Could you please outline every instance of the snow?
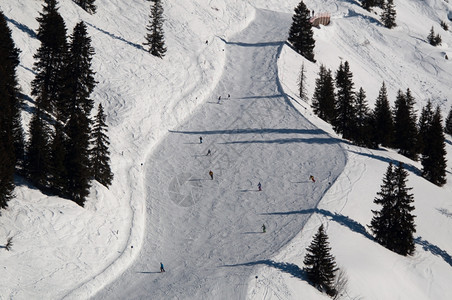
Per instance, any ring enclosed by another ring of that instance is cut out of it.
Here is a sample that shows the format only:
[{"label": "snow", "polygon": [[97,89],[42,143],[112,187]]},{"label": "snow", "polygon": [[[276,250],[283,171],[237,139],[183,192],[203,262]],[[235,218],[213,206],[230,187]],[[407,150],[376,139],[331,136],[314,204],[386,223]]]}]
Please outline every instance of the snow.
[{"label": "snow", "polygon": [[[85,209],[70,201],[43,194],[21,178],[16,179],[16,197],[0,215],[0,240],[13,235],[12,251],[0,251],[0,299],[136,299],[140,298],[231,299],[328,299],[304,280],[300,274],[305,251],[320,224],[324,223],[337,264],[347,273],[348,285],[343,298],[384,299],[450,299],[452,271],[452,175],[452,140],[448,137],[448,183],[440,188],[419,177],[421,166],[390,149],[370,150],[350,145],[335,135],[330,126],[313,115],[310,105],[297,97],[297,78],[303,60],[284,44],[296,0],[165,1],[165,34],[168,51],[163,60],[151,56],[142,48],[149,11],[149,1],[97,0],[98,13],[89,16],[71,1],[60,1],[60,10],[70,34],[78,20],[86,21],[96,53],[92,62],[98,84],[92,96],[96,103],[102,103],[108,116],[112,170],[116,176],[109,190],[94,182]],[[450,85],[452,65],[444,56],[451,53],[452,35],[440,28],[439,23],[450,15],[450,4],[440,0],[421,2],[395,1],[398,26],[391,30],[384,28],[374,13],[367,12],[351,1],[310,1],[305,4],[317,13],[330,12],[332,23],[315,31],[317,63],[304,61],[310,98],[320,63],[335,71],[341,61],[349,61],[356,89],[363,86],[371,108],[384,79],[392,103],[398,90],[410,89],[416,99],[418,112],[429,99],[446,114],[452,105]],[[372,217],[373,202],[389,161],[404,161],[409,172],[408,183],[415,197],[416,253],[411,257],[402,257],[373,242],[366,228]],[[35,35],[38,13],[42,11],[42,2],[31,0],[0,0],[0,7],[8,19],[15,43],[22,50],[18,75],[25,100],[24,125],[29,121],[34,103],[30,95],[34,54],[39,45]],[[443,39],[442,47],[432,47],[425,41],[432,24]],[[159,262],[164,262],[166,274],[159,274]],[[262,182],[263,192],[257,192],[257,182]],[[214,173],[214,181],[207,174],[211,168]],[[311,174],[315,176],[316,183],[308,181]],[[268,232],[260,233],[264,222]],[[213,156],[205,155],[210,147]]]}]

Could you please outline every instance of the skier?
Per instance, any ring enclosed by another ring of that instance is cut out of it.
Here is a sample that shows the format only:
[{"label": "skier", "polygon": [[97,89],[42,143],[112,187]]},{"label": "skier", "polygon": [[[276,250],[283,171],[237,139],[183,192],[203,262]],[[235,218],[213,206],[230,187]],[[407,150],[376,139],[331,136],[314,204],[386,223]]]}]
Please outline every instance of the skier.
[{"label": "skier", "polygon": [[210,176],[213,181],[213,173],[211,169],[209,172],[209,174]]},{"label": "skier", "polygon": [[209,148],[206,155],[207,156],[211,155],[211,151]]},{"label": "skier", "polygon": [[315,179],[313,175],[310,175],[309,179],[313,181],[312,182],[316,183],[315,182]]},{"label": "skier", "polygon": [[203,141],[202,137],[201,136],[199,139],[200,141],[200,145]]},{"label": "skier", "polygon": [[228,94],[228,100],[230,98],[230,94]]},{"label": "skier", "polygon": [[266,231],[266,227],[264,223],[262,226],[263,233],[267,232]]},{"label": "skier", "polygon": [[261,185],[260,181],[257,186],[258,186],[258,190],[261,191],[262,191]]},{"label": "skier", "polygon": [[165,270],[162,262],[160,262],[160,272],[165,272]]}]

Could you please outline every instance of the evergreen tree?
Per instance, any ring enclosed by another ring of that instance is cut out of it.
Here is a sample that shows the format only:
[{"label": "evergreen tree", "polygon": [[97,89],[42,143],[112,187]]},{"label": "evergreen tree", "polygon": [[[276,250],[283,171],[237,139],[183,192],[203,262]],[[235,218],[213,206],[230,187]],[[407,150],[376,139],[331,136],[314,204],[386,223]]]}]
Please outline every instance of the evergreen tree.
[{"label": "evergreen tree", "polygon": [[21,102],[18,96],[19,88],[16,73],[16,69],[19,63],[19,55],[20,51],[15,45],[12,39],[11,31],[7,25],[6,19],[2,11],[0,11],[0,156],[2,160],[0,170],[0,208],[6,208],[9,200],[13,197],[14,183],[14,174],[15,166],[21,164],[23,159],[24,143],[20,113],[21,107]]},{"label": "evergreen tree", "polygon": [[374,198],[374,203],[382,206],[381,211],[373,211],[374,217],[372,218],[370,228],[374,235],[377,242],[388,249],[404,256],[413,254],[415,249],[414,240],[413,235],[415,231],[414,217],[411,213],[415,207],[411,205],[414,201],[413,195],[408,192],[412,189],[406,187],[407,175],[408,175],[401,162],[394,171],[392,163],[390,163],[384,177],[380,192],[376,193],[379,197]]},{"label": "evergreen tree", "polygon": [[347,60],[345,63],[341,63],[336,74],[336,84],[337,90],[335,104],[335,119],[332,125],[336,133],[341,133],[344,139],[353,139],[353,134],[356,128],[356,122],[355,118],[356,114],[355,103],[355,94],[353,90],[354,83],[352,79],[352,75]]},{"label": "evergreen tree", "polygon": [[90,183],[89,148],[90,144],[91,124],[90,116],[93,105],[93,101],[90,97],[96,83],[93,77],[94,73],[91,68],[91,62],[94,51],[91,45],[91,40],[87,33],[86,26],[83,22],[79,22],[74,28],[71,38],[67,65],[68,69],[67,73],[72,75],[66,80],[65,97],[67,100],[64,105],[63,114],[68,116],[68,121],[64,130],[67,137],[66,142],[65,155],[65,169],[71,171],[67,173],[67,190],[71,199],[82,207],[89,193]]},{"label": "evergreen tree", "polygon": [[142,44],[149,47],[148,52],[157,57],[162,58],[165,54],[167,49],[166,49],[164,41],[163,22],[164,24],[163,12],[163,8],[161,0],[154,0],[154,3],[151,7],[151,11],[149,24],[146,28],[148,32],[145,37],[146,42]]},{"label": "evergreen tree", "polygon": [[357,145],[369,147],[373,147],[371,136],[372,129],[371,127],[370,118],[371,118],[367,102],[366,97],[365,91],[361,87],[356,96],[356,108],[355,106],[356,114],[355,118],[356,124],[356,130],[353,135],[353,140]]},{"label": "evergreen tree", "polygon": [[372,122],[374,129],[374,133],[373,138],[376,145],[381,145],[385,147],[391,147],[392,145],[394,124],[388,99],[386,87],[384,82],[383,82],[379,92],[378,98],[376,100],[374,110],[372,114]]},{"label": "evergreen tree", "polygon": [[98,107],[98,112],[95,118],[93,129],[92,138],[91,161],[92,175],[95,180],[107,187],[110,186],[113,179],[113,173],[111,172],[108,145],[110,144],[107,134],[106,136],[107,126],[105,122],[106,116],[105,116],[103,108],[100,103]]},{"label": "evergreen tree", "polygon": [[40,104],[40,109],[52,113],[55,107],[62,97],[62,90],[64,82],[63,77],[65,60],[67,52],[66,29],[63,19],[58,11],[56,0],[44,0],[45,4],[43,11],[37,19],[40,24],[37,35],[41,45],[34,57],[36,61],[34,64],[33,69],[36,74],[35,78],[32,82],[32,95],[36,97],[36,102]]},{"label": "evergreen tree", "polygon": [[439,107],[437,107],[432,119],[430,126],[426,129],[425,144],[424,150],[422,153],[421,162],[423,167],[422,174],[426,179],[437,185],[441,186],[446,183],[446,170],[447,166],[446,155],[446,149],[444,132],[442,124],[442,116]]},{"label": "evergreen tree", "polygon": [[37,102],[37,108],[30,122],[29,133],[30,137],[26,149],[26,155],[25,168],[27,176],[32,183],[41,188],[47,188],[48,184],[48,177],[50,166],[50,129],[47,123],[44,119],[44,113]]},{"label": "evergreen tree", "polygon": [[395,6],[393,0],[387,0],[383,5],[383,10],[381,16],[381,21],[385,27],[390,29],[396,26],[396,22],[395,21],[396,17],[396,13]]},{"label": "evergreen tree", "polygon": [[298,86],[300,99],[304,101],[307,101],[306,86],[306,72],[304,63],[303,61],[301,68],[298,79]]},{"label": "evergreen tree", "polygon": [[434,113],[432,108],[432,104],[430,100],[428,100],[427,104],[422,109],[418,124],[418,153],[423,153],[425,147],[427,146],[426,141],[428,138],[428,131],[430,126],[432,122]]},{"label": "evergreen tree", "polygon": [[333,285],[335,274],[338,269],[336,265],[334,257],[330,253],[331,249],[329,246],[328,237],[322,224],[319,228],[310,245],[307,249],[307,253],[303,262],[305,266],[303,269],[307,276],[308,281],[319,290],[326,293],[331,296],[335,295],[337,291]]},{"label": "evergreen tree", "polygon": [[449,111],[448,115],[446,119],[445,128],[445,133],[446,133],[450,135],[452,135],[452,105]]},{"label": "evergreen tree", "polygon": [[440,35],[438,34],[435,35],[434,29],[433,26],[432,26],[428,36],[427,37],[428,42],[432,45],[435,46],[440,45],[442,43],[442,39]]},{"label": "evergreen tree", "polygon": [[327,70],[324,65],[320,65],[319,76],[315,81],[315,88],[312,101],[312,106],[315,114],[325,121],[330,123],[334,121],[335,117],[335,106],[334,87],[334,83],[331,70],[329,69]]},{"label": "evergreen tree", "polygon": [[68,193],[67,189],[67,172],[65,164],[66,156],[66,141],[63,126],[58,122],[56,122],[55,127],[55,131],[50,146],[51,150],[50,155],[49,184],[50,188],[59,195],[63,197],[67,197]]},{"label": "evergreen tree", "polygon": [[373,0],[362,0],[361,4],[362,8],[363,8],[370,12],[372,7],[376,6],[375,5],[375,1]]},{"label": "evergreen tree", "polygon": [[310,12],[305,5],[302,0],[294,10],[295,12],[292,18],[292,22],[293,21],[289,30],[289,34],[288,41],[292,44],[296,51],[310,61],[315,62],[313,50],[315,46],[315,41],[313,35],[312,25],[310,22]]},{"label": "evergreen tree", "polygon": [[399,153],[416,161],[418,153],[417,151],[418,147],[417,138],[418,135],[416,123],[416,114],[413,107],[415,102],[414,98],[413,98],[409,89],[408,88],[405,95],[399,90],[395,103],[394,116],[394,147],[399,149]]},{"label": "evergreen tree", "polygon": [[72,0],[77,4],[83,9],[88,12],[88,13],[93,14],[96,12],[95,0]]}]

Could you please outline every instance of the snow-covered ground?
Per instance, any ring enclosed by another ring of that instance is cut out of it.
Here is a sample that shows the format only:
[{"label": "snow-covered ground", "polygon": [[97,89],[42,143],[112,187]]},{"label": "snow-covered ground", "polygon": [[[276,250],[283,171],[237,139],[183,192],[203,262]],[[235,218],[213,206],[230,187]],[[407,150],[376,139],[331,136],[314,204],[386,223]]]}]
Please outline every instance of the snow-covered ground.
[{"label": "snow-covered ground", "polygon": [[[283,43],[297,0],[229,0],[165,1],[165,33],[168,52],[163,60],[152,57],[141,48],[150,7],[147,1],[97,0],[98,12],[91,17],[69,0],[60,0],[60,10],[69,32],[80,19],[87,23],[96,53],[93,66],[98,83],[92,98],[104,106],[108,116],[112,166],[115,178],[109,190],[94,182],[86,208],[80,208],[72,202],[40,193],[21,178],[17,178],[16,197],[0,218],[0,240],[13,235],[13,251],[0,251],[0,299],[168,298],[191,299],[321,299],[326,297],[307,284],[298,274],[307,247],[319,225],[325,223],[337,264],[346,271],[349,283],[345,298],[380,299],[450,299],[452,271],[452,163],[452,141],[448,139],[448,183],[440,189],[419,177],[420,164],[406,159],[392,150],[369,150],[341,143],[330,127],[312,114],[309,104],[298,99],[296,79],[303,60]],[[356,87],[365,88],[371,108],[384,79],[392,102],[398,89],[410,88],[416,98],[419,111],[429,98],[446,114],[452,103],[451,77],[452,65],[443,56],[450,54],[451,34],[440,29],[439,20],[447,21],[450,5],[440,0],[420,2],[395,1],[398,26],[391,31],[382,27],[377,16],[360,8],[356,1],[305,1],[309,9],[331,13],[332,24],[315,30],[317,64],[304,61],[307,71],[308,93],[311,97],[320,63],[335,71],[341,60],[349,61]],[[374,243],[365,230],[372,217],[373,202],[389,161],[406,162],[415,200],[417,251],[413,257],[401,257]],[[33,0],[0,0],[0,7],[8,19],[15,43],[22,51],[18,74],[23,93],[29,97],[34,53],[39,46],[35,33],[38,25],[35,19],[42,10],[42,2]],[[432,47],[425,41],[432,24],[443,39],[442,47]],[[29,121],[33,100],[25,100],[24,125]],[[166,274],[157,274],[160,260],[166,265]],[[262,223],[267,224],[267,234],[259,233]],[[317,180],[315,184],[307,180],[314,171]],[[259,180],[263,185],[263,192],[256,192]],[[214,180],[209,180],[208,169],[214,171]],[[210,147],[213,156],[204,156]]]}]

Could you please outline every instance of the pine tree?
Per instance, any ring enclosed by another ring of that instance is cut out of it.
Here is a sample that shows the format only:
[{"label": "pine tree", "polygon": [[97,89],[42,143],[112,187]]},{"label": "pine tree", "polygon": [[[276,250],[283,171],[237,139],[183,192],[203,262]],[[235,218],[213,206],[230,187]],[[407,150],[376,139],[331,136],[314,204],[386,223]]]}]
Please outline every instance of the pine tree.
[{"label": "pine tree", "polygon": [[50,146],[51,150],[50,155],[49,181],[49,185],[52,190],[59,195],[63,197],[68,197],[67,184],[67,172],[65,164],[66,156],[66,141],[63,127],[60,122],[56,122],[55,126],[55,130],[53,136]]},{"label": "pine tree", "polygon": [[446,119],[445,128],[445,133],[451,135],[452,135],[452,105],[449,111],[448,115]]},{"label": "pine tree", "polygon": [[33,69],[36,74],[35,78],[32,82],[32,95],[36,97],[36,102],[40,104],[41,109],[48,112],[53,113],[55,107],[62,97],[62,91],[64,82],[63,78],[64,66],[67,52],[66,29],[64,21],[58,11],[56,0],[44,0],[45,4],[43,11],[37,19],[40,25],[37,36],[41,43],[41,45],[34,57],[36,61],[34,64]]},{"label": "pine tree", "polygon": [[375,1],[373,0],[362,0],[361,4],[362,8],[366,9],[367,11],[371,11],[371,8],[375,6]]},{"label": "pine tree", "polygon": [[356,114],[355,103],[355,94],[353,90],[354,83],[352,79],[352,75],[347,60],[345,63],[341,63],[336,74],[336,84],[337,90],[335,104],[335,119],[332,125],[336,133],[341,133],[344,139],[353,139],[353,134],[356,128],[356,122],[355,118]]},{"label": "pine tree", "polygon": [[19,57],[20,51],[15,45],[13,40],[11,31],[8,27],[4,14],[0,10],[0,75],[2,94],[0,101],[2,108],[0,112],[2,112],[2,124],[0,128],[0,140],[4,142],[5,149],[14,149],[11,158],[14,166],[20,167],[23,163],[24,151],[24,136],[21,118],[21,108],[22,102],[19,96],[19,86],[16,73],[17,66],[19,65]]},{"label": "pine tree", "polygon": [[48,176],[50,168],[50,129],[47,123],[44,119],[44,113],[37,102],[37,107],[35,113],[34,113],[30,122],[29,133],[30,137],[26,149],[26,158],[25,165],[26,175],[32,183],[41,188],[47,188],[48,184]]},{"label": "pine tree", "polygon": [[167,49],[166,49],[164,41],[163,22],[164,24],[163,12],[163,8],[161,0],[154,0],[154,3],[151,7],[151,13],[149,17],[150,18],[148,26],[146,28],[148,32],[145,37],[146,42],[142,44],[149,47],[148,52],[157,57],[162,58],[165,54]]},{"label": "pine tree", "polygon": [[92,175],[95,180],[107,187],[110,186],[113,179],[113,173],[111,172],[108,145],[110,144],[107,134],[106,136],[107,126],[105,122],[106,116],[105,116],[103,108],[100,103],[98,107],[98,112],[95,118],[94,127],[93,125],[92,141],[91,143],[93,146],[90,152],[91,154],[91,161]]},{"label": "pine tree", "polygon": [[439,107],[437,107],[432,119],[430,126],[426,129],[425,144],[424,150],[422,153],[421,162],[423,167],[422,174],[426,179],[437,185],[441,186],[446,183],[446,171],[447,165],[446,154],[446,149],[444,131],[442,124],[442,119]]},{"label": "pine tree", "polygon": [[423,153],[424,150],[427,145],[426,142],[428,138],[428,131],[430,126],[432,122],[434,113],[432,108],[432,104],[430,100],[428,100],[427,104],[422,109],[418,124],[418,153]]},{"label": "pine tree", "polygon": [[96,83],[93,77],[94,73],[91,68],[91,62],[94,51],[91,45],[91,40],[87,34],[86,26],[83,22],[79,22],[74,28],[70,43],[67,67],[67,73],[72,75],[65,81],[65,96],[67,99],[62,114],[67,115],[68,121],[64,130],[66,135],[65,162],[65,169],[71,171],[67,173],[67,190],[71,199],[82,207],[89,193],[90,181],[89,149],[90,145],[91,123],[90,116],[93,105],[93,101],[90,97]]},{"label": "pine tree", "polygon": [[328,237],[322,224],[319,228],[310,245],[307,249],[307,253],[303,262],[305,266],[303,269],[307,276],[308,281],[319,290],[326,293],[331,296],[335,296],[336,291],[333,285],[335,274],[338,269],[336,265],[334,257],[330,253],[331,249],[329,246]]},{"label": "pine tree", "polygon": [[320,65],[319,76],[315,81],[315,88],[312,101],[312,106],[315,114],[325,121],[330,123],[334,121],[335,117],[335,106],[334,83],[332,73],[330,69],[327,70],[324,65]]},{"label": "pine tree", "polygon": [[292,44],[296,51],[310,61],[315,62],[313,50],[315,46],[315,41],[313,35],[312,25],[310,22],[310,12],[305,5],[302,0],[294,10],[295,12],[292,17],[292,21],[293,21],[289,30],[289,34],[288,41]]},{"label": "pine tree", "polygon": [[374,142],[377,146],[381,144],[382,146],[387,147],[391,147],[393,139],[393,131],[394,127],[392,115],[387,95],[386,87],[384,82],[383,82],[379,92],[378,98],[376,100],[374,110],[372,114],[372,122],[374,129],[374,134],[373,136]]},{"label": "pine tree", "polygon": [[357,145],[369,147],[373,147],[371,136],[372,129],[371,127],[370,118],[371,118],[367,102],[366,97],[365,91],[361,87],[356,96],[356,108],[355,106],[356,114],[355,118],[356,124],[356,130],[353,135],[353,140]]},{"label": "pine tree", "polygon": [[380,192],[376,193],[379,197],[374,198],[374,203],[382,206],[381,211],[376,211],[372,210],[374,217],[372,218],[370,228],[374,235],[377,242],[388,249],[404,256],[414,254],[415,247],[413,235],[415,231],[414,217],[411,213],[415,208],[411,205],[414,201],[413,195],[408,192],[412,189],[406,187],[407,175],[408,175],[401,162],[394,171],[392,163],[390,163],[384,177]]},{"label": "pine tree", "polygon": [[399,90],[395,103],[394,114],[394,147],[399,149],[399,153],[414,160],[417,160],[418,152],[417,153],[418,148],[417,135],[418,137],[416,114],[414,110],[414,105],[415,101],[408,88],[405,95]]},{"label": "pine tree", "polygon": [[303,62],[301,67],[298,79],[298,87],[300,99],[304,101],[307,101],[306,86],[306,72],[304,62]]},{"label": "pine tree", "polygon": [[396,22],[395,21],[396,17],[396,13],[395,6],[393,0],[387,0],[385,4],[383,6],[383,11],[381,15],[381,20],[383,24],[385,27],[390,29],[396,26]]},{"label": "pine tree", "polygon": [[72,0],[77,4],[83,9],[88,12],[88,13],[93,14],[96,12],[95,0]]},{"label": "pine tree", "polygon": [[21,108],[21,102],[18,96],[19,91],[16,73],[16,69],[19,63],[19,55],[20,51],[15,45],[12,39],[11,31],[7,25],[6,19],[2,11],[0,11],[0,156],[2,160],[0,170],[0,208],[6,208],[9,200],[13,198],[14,182],[14,175],[15,167],[21,165],[23,158],[24,144],[23,133],[20,114]]}]

